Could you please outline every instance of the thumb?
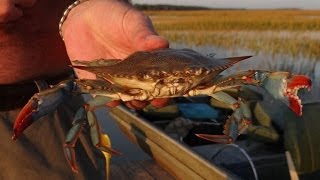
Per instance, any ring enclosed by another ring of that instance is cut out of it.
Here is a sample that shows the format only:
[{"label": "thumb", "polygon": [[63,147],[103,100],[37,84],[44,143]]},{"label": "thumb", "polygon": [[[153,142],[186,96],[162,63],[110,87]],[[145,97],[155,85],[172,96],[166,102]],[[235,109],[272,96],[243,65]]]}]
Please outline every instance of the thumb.
[{"label": "thumb", "polygon": [[[134,38],[133,42],[135,50],[138,51],[145,51],[159,49],[164,48],[168,48],[169,46],[169,41],[164,38],[158,35],[150,28],[151,29],[144,29],[147,30],[143,33],[144,32],[140,32],[140,35],[138,35]],[[146,32],[147,31],[149,32]]]},{"label": "thumb", "polygon": [[138,48],[142,48],[139,50],[151,50],[164,48],[168,48],[169,46],[169,42],[164,38],[158,35],[152,34],[153,35],[148,35],[144,40],[140,42],[140,47]]},{"label": "thumb", "polygon": [[156,33],[153,25],[152,22],[149,17],[136,10],[133,9],[131,12],[131,17],[126,19],[125,24],[129,27],[131,27],[127,29],[130,31],[129,35],[129,39],[131,39],[134,45],[134,47],[136,51],[145,50],[151,50],[170,47],[169,46],[169,41],[164,38],[160,36]]}]

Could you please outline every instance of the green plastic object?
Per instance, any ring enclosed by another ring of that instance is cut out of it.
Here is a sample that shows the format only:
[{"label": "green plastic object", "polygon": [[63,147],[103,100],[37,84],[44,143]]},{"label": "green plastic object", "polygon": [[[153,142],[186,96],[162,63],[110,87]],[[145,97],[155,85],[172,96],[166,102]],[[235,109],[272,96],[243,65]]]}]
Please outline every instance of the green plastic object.
[{"label": "green plastic object", "polygon": [[268,113],[266,112],[264,108],[261,104],[260,102],[256,102],[251,105],[253,113],[255,120],[252,125],[248,127],[248,133],[252,139],[254,139],[261,142],[266,142],[270,143],[278,141],[280,137],[279,135],[272,125],[272,120]]}]

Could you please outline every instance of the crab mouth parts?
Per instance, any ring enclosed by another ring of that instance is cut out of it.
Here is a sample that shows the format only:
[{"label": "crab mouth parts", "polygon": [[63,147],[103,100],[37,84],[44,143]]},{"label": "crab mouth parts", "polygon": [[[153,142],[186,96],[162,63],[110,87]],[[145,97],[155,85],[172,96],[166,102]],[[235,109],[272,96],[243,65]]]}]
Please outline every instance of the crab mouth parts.
[{"label": "crab mouth parts", "polygon": [[299,116],[303,115],[302,114],[302,107],[301,100],[298,95],[298,91],[301,89],[307,89],[309,92],[311,88],[311,81],[307,76],[299,75],[293,75],[288,81],[287,88],[286,88],[284,93],[287,98],[288,96],[289,102],[289,107]]}]

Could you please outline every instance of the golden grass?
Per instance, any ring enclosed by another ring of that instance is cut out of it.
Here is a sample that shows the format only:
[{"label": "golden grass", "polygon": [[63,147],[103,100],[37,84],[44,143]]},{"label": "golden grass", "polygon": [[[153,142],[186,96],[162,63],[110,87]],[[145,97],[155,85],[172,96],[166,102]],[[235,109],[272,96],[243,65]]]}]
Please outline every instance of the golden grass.
[{"label": "golden grass", "polygon": [[316,59],[320,60],[320,11],[312,10],[215,10],[205,11],[146,11],[146,14],[150,16],[154,24],[157,31],[162,35],[171,41],[188,44],[205,45],[212,45],[227,48],[245,48],[257,52],[262,52],[276,54],[287,54],[294,57],[301,56],[312,59]]}]

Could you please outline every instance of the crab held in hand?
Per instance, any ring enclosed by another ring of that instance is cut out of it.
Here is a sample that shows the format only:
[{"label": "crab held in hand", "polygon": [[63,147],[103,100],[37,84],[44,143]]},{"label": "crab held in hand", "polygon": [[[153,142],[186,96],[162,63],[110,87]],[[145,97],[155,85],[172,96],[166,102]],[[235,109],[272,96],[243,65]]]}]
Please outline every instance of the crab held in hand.
[{"label": "crab held in hand", "polygon": [[53,111],[63,99],[71,94],[89,93],[96,97],[89,101],[78,111],[74,119],[73,126],[67,135],[65,149],[66,156],[73,170],[77,171],[75,155],[73,147],[85,123],[89,124],[92,141],[94,145],[101,149],[110,153],[117,154],[117,152],[103,145],[100,130],[95,116],[93,111],[96,107],[103,106],[113,101],[122,101],[126,102],[134,100],[143,101],[151,101],[158,98],[184,97],[202,95],[207,95],[227,104],[235,111],[226,122],[224,135],[217,135],[197,134],[198,136],[215,142],[226,143],[231,143],[250,125],[251,119],[251,113],[247,103],[238,97],[238,100],[222,90],[238,88],[244,85],[250,85],[263,87],[276,98],[286,103],[297,115],[301,115],[302,107],[297,92],[300,88],[310,88],[311,82],[308,77],[301,75],[293,75],[288,72],[274,72],[259,70],[251,70],[240,72],[224,77],[219,76],[220,73],[234,64],[250,57],[250,56],[215,59],[204,56],[190,49],[161,49],[148,52],[137,52],[122,60],[107,60],[101,59],[90,62],[84,62],[78,61],[76,66],[73,67],[91,72],[97,75],[97,80],[79,79],[73,79],[62,82],[46,90],[41,91],[33,96],[20,113],[14,125],[14,139],[18,138],[29,125],[40,117]]}]

